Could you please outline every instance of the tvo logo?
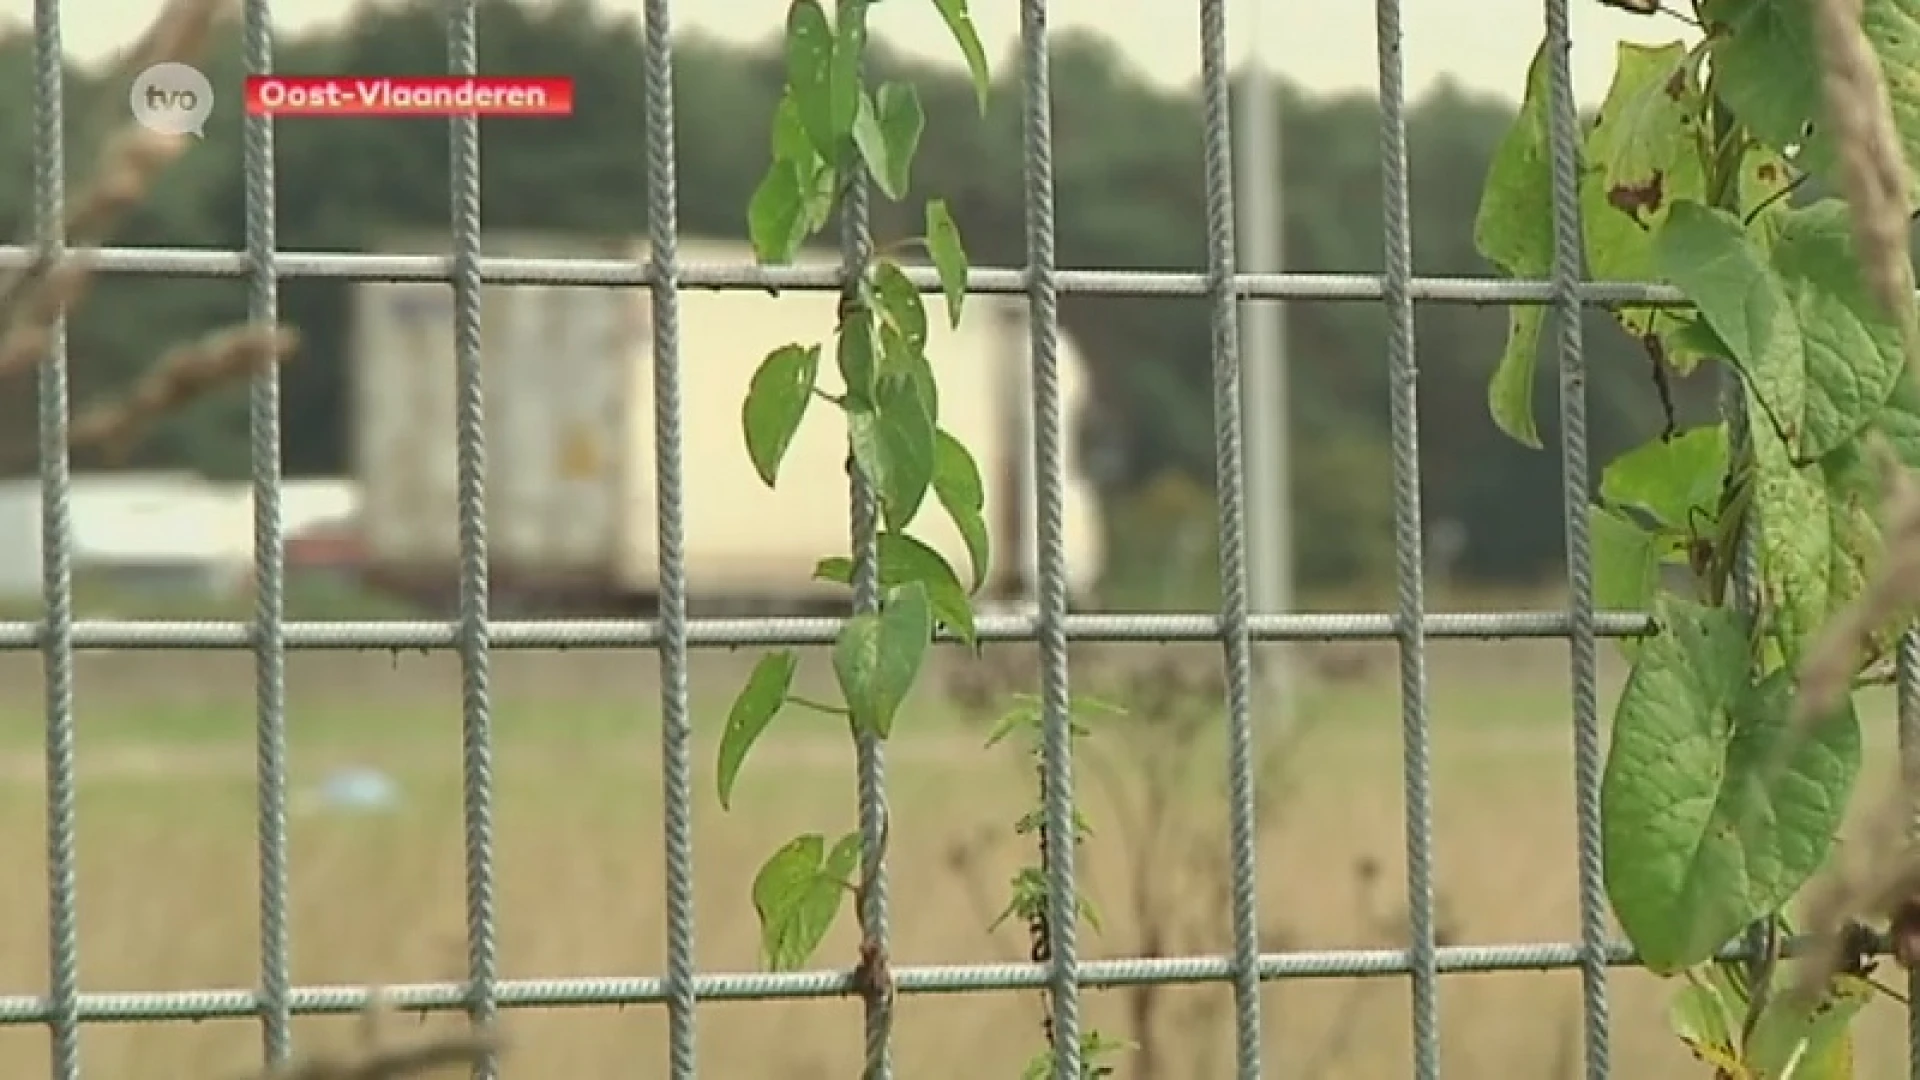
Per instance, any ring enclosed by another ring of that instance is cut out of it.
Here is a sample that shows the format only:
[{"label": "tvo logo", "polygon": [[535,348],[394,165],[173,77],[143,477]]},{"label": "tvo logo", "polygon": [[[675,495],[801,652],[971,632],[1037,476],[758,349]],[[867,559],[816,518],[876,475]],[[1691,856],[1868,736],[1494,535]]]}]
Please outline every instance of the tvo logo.
[{"label": "tvo logo", "polygon": [[135,121],[149,130],[168,135],[192,135],[204,138],[204,128],[213,108],[213,89],[206,77],[196,69],[184,64],[169,62],[154,65],[141,72],[133,81],[130,90],[129,103]]}]

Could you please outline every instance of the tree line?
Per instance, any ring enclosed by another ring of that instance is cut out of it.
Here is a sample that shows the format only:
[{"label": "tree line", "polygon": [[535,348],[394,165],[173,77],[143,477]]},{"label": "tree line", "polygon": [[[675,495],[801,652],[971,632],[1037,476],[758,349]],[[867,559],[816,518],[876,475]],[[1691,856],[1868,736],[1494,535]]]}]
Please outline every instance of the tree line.
[{"label": "tree line", "polygon": [[[575,81],[575,114],[566,118],[482,120],[482,211],[488,229],[640,236],[647,230],[644,33],[637,20],[576,0],[537,5],[481,0],[480,69],[490,74],[569,74]],[[1164,590],[1171,558],[1207,566],[1214,453],[1207,302],[1204,298],[1064,297],[1061,320],[1089,362],[1099,406],[1078,432],[1097,451],[1116,575]],[[1206,262],[1201,112],[1196,92],[1153,87],[1098,36],[1059,34],[1052,50],[1059,266],[1192,271]],[[1296,547],[1303,583],[1332,586],[1379,581],[1393,572],[1386,323],[1379,305],[1347,301],[1288,305]],[[1503,340],[1506,314],[1497,306],[1423,305],[1417,313],[1424,511],[1462,539],[1458,571],[1481,581],[1537,580],[1559,565],[1562,539],[1559,455],[1514,447],[1489,421],[1484,387]],[[447,228],[449,154],[444,121],[333,117],[276,126],[278,244],[285,250],[376,251],[392,234]],[[1379,108],[1370,95],[1312,96],[1282,86],[1284,241],[1290,270],[1378,274],[1383,264]],[[686,233],[745,237],[744,209],[763,168],[784,63],[772,27],[764,47],[741,49],[690,36],[676,50],[680,222]],[[1019,68],[1005,58],[984,118],[960,72],[920,66],[876,48],[875,65],[918,82],[929,120],[915,173],[939,181],[979,265],[1018,266],[1024,259]],[[1488,276],[1470,235],[1483,177],[1514,106],[1442,86],[1409,114],[1415,265],[1420,275]],[[245,316],[244,282],[119,276],[103,279],[69,329],[76,405],[113,393],[166,345]],[[347,285],[294,279],[281,285],[282,316],[307,342],[284,376],[284,465],[290,474],[334,474],[347,468]],[[199,144],[120,231],[116,244],[242,248],[244,219],[240,113],[218,107]],[[278,72],[410,75],[446,70],[443,8],[433,0],[363,6],[341,27],[283,38],[275,48]],[[1666,419],[1645,353],[1599,312],[1589,316],[1590,422],[1598,462],[1660,430]],[[243,476],[247,458],[245,390],[233,387],[168,418],[132,453],[131,464]],[[0,155],[0,230],[25,238],[32,230],[31,36],[0,38]],[[127,88],[101,72],[68,70],[68,158],[83,162],[109,122],[123,122]],[[234,30],[201,65],[226,102],[237,101],[244,70]],[[32,380],[0,388],[0,426],[32,431]],[[912,197],[900,206],[875,200],[875,236],[911,234],[922,210]],[[1682,410],[1710,409],[1708,387],[1678,387]],[[1538,414],[1551,422],[1556,380],[1541,378]],[[1168,529],[1169,513],[1194,528]]]}]

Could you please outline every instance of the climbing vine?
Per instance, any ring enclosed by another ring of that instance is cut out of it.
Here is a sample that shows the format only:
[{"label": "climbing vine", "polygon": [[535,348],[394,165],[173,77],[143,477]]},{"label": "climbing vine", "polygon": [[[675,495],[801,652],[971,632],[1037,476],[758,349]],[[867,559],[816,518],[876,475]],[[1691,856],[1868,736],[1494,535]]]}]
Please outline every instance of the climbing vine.
[{"label": "climbing vine", "polygon": [[[1861,730],[1850,700],[1802,731],[1793,719],[1797,671],[1818,630],[1858,596],[1880,555],[1880,474],[1872,467],[1868,441],[1883,442],[1907,467],[1920,466],[1920,400],[1904,377],[1903,312],[1886,311],[1863,282],[1846,204],[1832,196],[1838,157],[1825,127],[1811,0],[1696,0],[1686,12],[1629,4],[1682,38],[1658,44],[1621,42],[1611,85],[1597,115],[1581,123],[1578,186],[1588,278],[1666,283],[1686,297],[1683,308],[1617,307],[1616,325],[1645,346],[1664,402],[1668,379],[1711,364],[1734,384],[1730,422],[1678,429],[1669,403],[1663,434],[1607,464],[1588,512],[1599,606],[1653,613],[1652,635],[1623,644],[1632,666],[1615,711],[1600,800],[1605,889],[1617,920],[1650,970],[1682,979],[1670,1015],[1677,1036],[1721,1078],[1828,1080],[1852,1076],[1851,1019],[1874,990],[1863,966],[1836,974],[1812,996],[1788,992],[1776,964],[1793,900],[1829,857],[1861,764]],[[1554,261],[1548,74],[1544,47],[1531,64],[1523,104],[1490,169],[1475,227],[1478,250],[1513,278],[1546,278]],[[1890,86],[1902,149],[1909,162],[1920,161],[1920,0],[1865,0],[1864,28]],[[1513,308],[1507,344],[1489,388],[1494,421],[1521,444],[1541,447],[1531,405],[1543,309]],[[1882,672],[1894,638],[1891,626],[1877,634],[1859,667],[1857,686]],[[1740,938],[1755,947],[1741,964],[1719,959]]]},{"label": "climbing vine", "polygon": [[[1043,714],[1038,699],[1022,695],[997,723],[986,741],[989,749],[1018,732],[1026,734],[1038,781],[1036,803],[1013,824],[1015,834],[1033,839],[1036,861],[1017,870],[1010,881],[1010,900],[994,923],[995,927],[1015,917],[1027,928],[1030,961],[1042,965],[1052,958],[1053,941],[1045,867],[1049,845],[1060,841],[1049,834],[1044,807],[1045,781],[1041,747]],[[1103,1080],[1116,1074],[1112,1059],[1131,1046],[1090,1028],[1080,1033],[1081,1080]],[[1076,742],[1090,734],[1085,718],[1102,713],[1110,715],[1121,712],[1116,706],[1082,697],[1070,704],[1069,737]],[[1041,1020],[1045,1047],[1029,1059],[1021,1080],[1043,1080],[1051,1074],[1055,1033],[1050,1013]],[[1101,920],[1090,899],[1083,894],[1076,897],[1076,916],[1098,932]],[[1077,806],[1071,813],[1073,835],[1069,840],[1076,848],[1093,832]]]},{"label": "climbing vine", "polygon": [[[771,489],[799,428],[821,404],[837,411],[845,426],[849,465],[870,485],[879,506],[874,573],[879,594],[877,610],[856,613],[841,630],[830,653],[841,701],[817,702],[792,693],[800,659],[792,650],[771,651],[759,660],[733,703],[718,752],[717,781],[721,806],[728,807],[749,751],[784,709],[793,706],[845,717],[853,738],[887,739],[941,629],[977,650],[973,599],[988,578],[992,557],[980,468],[968,447],[941,425],[938,381],[928,351],[930,313],[899,255],[923,250],[935,268],[949,325],[958,329],[966,296],[969,261],[957,226],[943,199],[926,200],[923,231],[847,268],[833,327],[823,327],[824,341],[786,343],[764,357],[748,386],[741,414],[745,448],[760,479]],[[869,86],[864,71],[869,0],[836,0],[831,15],[819,0],[792,0],[785,25],[786,80],[771,126],[771,161],[748,206],[747,231],[761,264],[789,264],[802,245],[828,227],[851,185],[868,178],[891,200],[905,201],[926,119],[915,86],[895,81]],[[797,835],[772,854],[754,878],[751,899],[761,923],[763,959],[771,969],[798,969],[816,952],[849,894],[860,895],[861,833],[852,829],[831,842],[823,832]],[[931,0],[963,55],[981,112],[987,109],[991,75],[966,0]],[[968,552],[969,581],[938,551],[909,531],[931,500],[950,518]],[[1034,930],[1037,961],[1045,956],[1044,879],[1037,869],[1016,876],[1011,907]],[[1091,1030],[1082,1036],[1083,1077],[1111,1076],[1104,1059],[1117,1046]],[[853,586],[858,553],[822,557],[815,579]],[[856,972],[869,987],[891,985],[865,954]],[[821,374],[829,343],[838,377],[837,388]],[[1037,1057],[1028,1074],[1044,1075],[1051,1051]],[[1009,730],[1038,711],[1015,709]]]}]

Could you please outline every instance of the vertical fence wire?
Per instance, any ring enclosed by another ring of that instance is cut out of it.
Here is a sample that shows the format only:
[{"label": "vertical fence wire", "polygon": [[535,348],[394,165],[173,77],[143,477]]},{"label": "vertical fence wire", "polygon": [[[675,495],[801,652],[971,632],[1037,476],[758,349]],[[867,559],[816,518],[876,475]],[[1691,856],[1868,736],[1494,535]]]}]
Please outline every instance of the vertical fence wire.
[{"label": "vertical fence wire", "polygon": [[1061,391],[1059,381],[1059,319],[1055,256],[1055,198],[1048,6],[1046,0],[1022,0],[1020,50],[1023,80],[1023,133],[1028,314],[1036,488],[1034,493],[1038,614],[1037,635],[1041,675],[1043,810],[1046,829],[1045,864],[1049,939],[1047,961],[1054,1077],[1074,1080],[1082,1075],[1078,934],[1079,904],[1075,862],[1075,808],[1066,617],[1068,594],[1064,530],[1064,481]]},{"label": "vertical fence wire", "polygon": [[1570,654],[1583,1019],[1583,1058],[1587,1080],[1604,1080],[1610,1073],[1610,1031],[1606,965],[1607,911],[1603,880],[1599,794],[1604,759],[1598,701],[1594,579],[1588,521],[1589,450],[1582,309],[1577,292],[1582,274],[1582,228],[1578,198],[1578,117],[1570,69],[1571,44],[1567,0],[1545,0],[1546,58],[1548,64],[1551,201],[1553,221],[1552,298],[1558,335],[1564,528],[1569,588]]},{"label": "vertical fence wire", "polygon": [[695,915],[691,745],[685,564],[682,410],[677,245],[678,214],[670,0],[647,0],[645,8],[646,143],[651,302],[656,484],[660,699],[662,714],[663,840],[666,898],[666,952],[665,985],[669,1023],[669,1080],[693,1080],[696,1074]]},{"label": "vertical fence wire", "polygon": [[[474,1026],[492,1028],[497,1014],[495,925],[488,541],[485,516],[487,468],[482,321],[480,148],[479,119],[470,113],[450,120],[450,180],[456,381],[459,579],[458,648],[461,666],[463,731],[463,809],[465,842],[469,1015]],[[477,0],[451,0],[447,37],[449,73],[474,76],[478,71]],[[494,1080],[499,1062],[491,1053],[473,1067],[475,1080]]]},{"label": "vertical fence wire", "polygon": [[1383,181],[1384,299],[1389,321],[1389,352],[1399,650],[1403,736],[1407,892],[1415,1075],[1420,1080],[1436,1080],[1440,1067],[1437,970],[1434,916],[1432,772],[1426,662],[1423,515],[1421,503],[1418,368],[1411,289],[1412,265],[1404,46],[1400,0],[1376,0]]},{"label": "vertical fence wire", "polygon": [[1251,674],[1245,515],[1246,470],[1243,437],[1242,371],[1236,279],[1237,255],[1229,73],[1225,0],[1201,0],[1202,87],[1209,274],[1212,297],[1211,322],[1222,635],[1227,711],[1230,888],[1237,1069],[1240,1080],[1255,1080],[1262,1075],[1262,1036],[1258,922],[1254,760],[1250,694]]},{"label": "vertical fence wire", "polygon": [[[887,856],[890,828],[884,743],[877,735],[854,726],[857,784],[857,810],[862,853],[857,905],[863,972],[868,984],[862,988],[864,1045],[864,1080],[892,1080],[894,993],[890,973],[890,910]],[[853,611],[857,615],[880,610],[877,539],[879,513],[871,480],[849,457],[849,489]],[[840,212],[842,275],[864,273],[872,253],[869,226],[870,180],[863,166],[856,163],[844,186]],[[868,0],[843,0],[836,9],[839,20],[852,20],[855,29],[836,28],[839,34],[853,33],[865,41]]]},{"label": "vertical fence wire", "polygon": [[[69,400],[66,320],[63,312],[48,328],[47,348],[38,369],[37,408],[44,616],[41,644],[44,668],[47,865],[49,960],[48,1008],[53,1080],[80,1080],[80,1047],[74,693],[73,596],[71,574],[70,467],[68,451]],[[65,242],[64,65],[59,0],[35,0],[34,216],[38,243],[50,261],[60,259]]]},{"label": "vertical fence wire", "polygon": [[[253,647],[255,657],[260,983],[263,1048],[268,1065],[279,1066],[291,1057],[290,971],[288,913],[287,773],[284,606],[285,542],[281,509],[282,480],[279,367],[269,362],[252,378],[249,419],[256,605]],[[243,163],[250,319],[257,326],[273,327],[278,321],[274,120],[268,115],[243,116]],[[269,75],[273,66],[270,0],[245,0],[242,50],[248,74]]]}]

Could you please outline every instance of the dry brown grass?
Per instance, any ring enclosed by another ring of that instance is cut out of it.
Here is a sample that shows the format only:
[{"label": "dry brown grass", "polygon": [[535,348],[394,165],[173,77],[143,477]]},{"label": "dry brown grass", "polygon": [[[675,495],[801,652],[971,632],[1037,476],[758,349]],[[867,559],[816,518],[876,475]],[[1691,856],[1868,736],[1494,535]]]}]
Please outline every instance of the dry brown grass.
[{"label": "dry brown grass", "polygon": [[[80,676],[82,984],[87,991],[251,986],[256,962],[250,677],[247,657],[126,654],[88,658]],[[605,653],[496,657],[501,730],[496,754],[500,959],[505,977],[659,974],[664,940],[657,744],[651,657]],[[297,796],[334,763],[372,762],[401,780],[409,801],[395,816],[371,819],[314,813],[296,796],[292,838],[292,939],[297,983],[363,985],[459,978],[464,960],[456,670],[451,659],[296,654],[289,674]],[[1548,645],[1435,646],[1437,880],[1460,944],[1571,940],[1578,925],[1563,650]],[[1391,946],[1353,892],[1353,866],[1377,861],[1389,903],[1403,875],[1397,701],[1390,682],[1350,686],[1318,704],[1340,719],[1304,748],[1296,799],[1261,844],[1263,913],[1297,949]],[[990,936],[946,859],[952,846],[1014,817],[1031,779],[1017,755],[982,752],[974,735],[933,714],[903,724],[894,751],[894,952],[900,965],[1008,960],[1024,946],[1017,927]],[[754,969],[756,929],[746,890],[758,860],[796,829],[840,830],[851,823],[853,797],[844,740],[802,718],[756,756],[741,805],[722,816],[711,794],[711,742],[702,743],[697,792],[698,962],[707,971]],[[2,659],[0,844],[26,855],[1,885],[0,992],[35,992],[45,986],[42,788],[32,749],[38,706],[33,657]],[[1559,972],[1450,977],[1441,986],[1445,1065],[1450,1072],[1558,1076],[1578,1002],[1577,976]],[[1357,996],[1348,982],[1288,983],[1267,988],[1269,1066],[1276,1075],[1296,1075],[1342,1021],[1360,1031],[1319,1077],[1404,1076],[1409,1028],[1405,982],[1381,978]],[[701,1071],[720,1076],[850,1076],[860,1053],[859,1007],[851,1001],[710,1005],[699,1016]],[[1040,1036],[1035,995],[903,996],[897,1030],[900,1075],[928,1079],[1015,1075]],[[659,1007],[507,1013],[506,1077],[623,1077],[665,1061],[665,1015]],[[197,1078],[242,1075],[259,1052],[252,1022],[89,1026],[83,1043],[90,1075]],[[1674,1075],[1688,1064],[1660,1018],[1667,988],[1636,972],[1614,977],[1615,1067],[1624,1076]],[[1083,860],[1095,898],[1119,896],[1129,878],[1128,845],[1108,806],[1092,798],[1087,810],[1100,830]],[[39,1075],[46,1069],[44,1032],[0,1028],[0,1075]],[[1865,1077],[1899,1061],[1898,1010],[1877,1005],[1861,1047]],[[701,656],[694,703],[704,716],[722,708],[743,658]],[[1108,900],[1106,932],[1081,936],[1087,956],[1131,955],[1138,927],[1123,903]],[[1167,1035],[1161,1054],[1177,1076],[1202,1043],[1231,1047],[1229,1031],[1191,1029]],[[303,1051],[353,1045],[353,1021],[304,1019],[295,1030]],[[991,892],[1027,854],[1010,841],[987,849],[970,872]],[[1119,996],[1092,994],[1086,1015],[1113,1035],[1129,1036]],[[848,916],[824,949],[825,963],[850,964],[857,942]],[[207,718],[194,734],[153,730],[189,714]],[[458,1017],[438,1016],[412,1034],[458,1032]],[[1224,940],[1225,910],[1191,913]],[[1218,811],[1196,796],[1193,814]]]}]

